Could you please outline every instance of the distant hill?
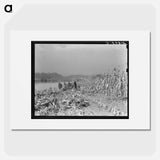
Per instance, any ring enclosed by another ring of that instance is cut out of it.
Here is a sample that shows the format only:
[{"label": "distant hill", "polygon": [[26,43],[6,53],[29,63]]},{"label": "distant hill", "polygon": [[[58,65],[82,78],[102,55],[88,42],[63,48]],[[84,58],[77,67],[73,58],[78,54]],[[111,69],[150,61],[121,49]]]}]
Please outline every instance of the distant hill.
[{"label": "distant hill", "polygon": [[90,75],[69,75],[71,76],[66,76],[66,78],[71,80],[84,79],[91,79],[93,77]]},{"label": "distant hill", "polygon": [[35,81],[48,82],[49,81],[53,82],[57,82],[63,80],[61,81],[66,80],[64,79],[66,78],[61,75],[57,73],[35,73]]},{"label": "distant hill", "polygon": [[62,75],[55,72],[53,73],[35,73],[35,81],[38,82],[53,82],[66,81],[70,81],[82,79],[90,79],[94,76],[82,75],[78,75],[62,76]]}]

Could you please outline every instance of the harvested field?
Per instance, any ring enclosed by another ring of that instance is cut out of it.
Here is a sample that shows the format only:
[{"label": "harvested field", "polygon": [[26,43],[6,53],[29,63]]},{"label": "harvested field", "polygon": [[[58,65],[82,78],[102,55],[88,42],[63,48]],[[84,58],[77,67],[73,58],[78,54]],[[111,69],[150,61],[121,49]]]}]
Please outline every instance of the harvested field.
[{"label": "harvested field", "polygon": [[[35,116],[127,116],[127,80],[127,76],[126,72],[123,72],[115,68],[112,73],[109,73],[101,75],[92,76],[92,78],[82,78],[74,79],[77,83],[77,87],[72,86],[59,89],[52,87],[45,89],[35,90]],[[71,84],[73,82],[67,82]]]}]

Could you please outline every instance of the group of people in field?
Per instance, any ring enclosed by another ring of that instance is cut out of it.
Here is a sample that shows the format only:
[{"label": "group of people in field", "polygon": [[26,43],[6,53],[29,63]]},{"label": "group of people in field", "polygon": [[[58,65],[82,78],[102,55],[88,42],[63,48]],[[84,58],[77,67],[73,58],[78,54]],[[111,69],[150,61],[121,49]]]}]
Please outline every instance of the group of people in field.
[{"label": "group of people in field", "polygon": [[58,85],[58,89],[61,90],[75,89],[77,90],[78,89],[77,82],[75,81],[71,82],[59,82]]}]

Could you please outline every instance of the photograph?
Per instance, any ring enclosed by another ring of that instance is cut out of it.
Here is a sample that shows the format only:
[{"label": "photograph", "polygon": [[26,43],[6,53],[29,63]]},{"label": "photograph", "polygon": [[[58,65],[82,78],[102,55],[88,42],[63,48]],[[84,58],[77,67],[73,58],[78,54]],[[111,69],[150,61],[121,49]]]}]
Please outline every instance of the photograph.
[{"label": "photograph", "polygon": [[129,41],[31,41],[31,118],[34,119],[129,119]]}]

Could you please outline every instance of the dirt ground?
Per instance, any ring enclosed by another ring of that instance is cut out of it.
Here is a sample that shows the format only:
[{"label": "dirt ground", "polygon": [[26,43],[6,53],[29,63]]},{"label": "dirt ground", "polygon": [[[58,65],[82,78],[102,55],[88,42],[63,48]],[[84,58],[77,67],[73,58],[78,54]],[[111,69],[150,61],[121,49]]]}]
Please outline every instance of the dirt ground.
[{"label": "dirt ground", "polygon": [[[43,115],[50,116],[127,116],[127,99],[115,98],[115,99],[105,96],[107,95],[101,94],[93,94],[83,93],[80,91],[71,90],[67,91],[64,91],[56,93],[56,95],[51,93],[51,94],[45,93],[41,98],[41,99],[46,98],[50,99],[52,103],[48,104],[48,106],[44,105],[40,105],[42,106],[36,110],[35,115],[39,116]],[[56,103],[55,101],[56,98]]]}]

